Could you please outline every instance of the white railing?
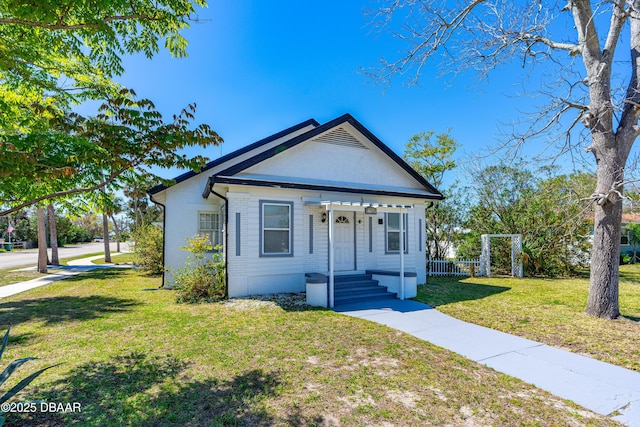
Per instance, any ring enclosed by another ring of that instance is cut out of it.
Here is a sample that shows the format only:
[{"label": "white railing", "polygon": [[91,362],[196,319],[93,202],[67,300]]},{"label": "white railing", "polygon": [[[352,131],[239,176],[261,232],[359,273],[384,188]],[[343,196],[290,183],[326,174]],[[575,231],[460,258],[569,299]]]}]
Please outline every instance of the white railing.
[{"label": "white railing", "polygon": [[453,260],[431,259],[427,259],[427,271],[429,276],[471,276],[471,270],[473,267],[474,275],[480,275],[480,260]]}]

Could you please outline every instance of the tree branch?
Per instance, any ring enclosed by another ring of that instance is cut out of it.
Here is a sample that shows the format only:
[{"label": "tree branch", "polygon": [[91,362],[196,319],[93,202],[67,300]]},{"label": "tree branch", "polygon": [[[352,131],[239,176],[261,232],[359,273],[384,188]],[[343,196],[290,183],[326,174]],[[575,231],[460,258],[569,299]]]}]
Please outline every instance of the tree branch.
[{"label": "tree branch", "polygon": [[21,25],[33,27],[42,28],[49,30],[75,30],[89,28],[96,28],[103,24],[115,21],[137,20],[154,21],[160,21],[164,18],[159,18],[154,16],[142,14],[131,14],[127,15],[110,16],[100,19],[96,22],[90,23],[68,24],[59,21],[53,24],[46,24],[41,22],[12,18],[0,18],[0,24],[17,25]]},{"label": "tree branch", "polygon": [[95,191],[111,183],[132,166],[128,165],[110,174],[108,178],[92,186],[55,192],[44,196],[39,197],[3,211],[0,211],[0,217],[4,216],[41,202],[65,196]]},{"label": "tree branch", "polygon": [[613,5],[612,14],[610,24],[610,29],[605,42],[603,52],[606,52],[612,59],[614,54],[621,32],[629,16],[629,12],[625,10],[625,0],[616,0]]}]

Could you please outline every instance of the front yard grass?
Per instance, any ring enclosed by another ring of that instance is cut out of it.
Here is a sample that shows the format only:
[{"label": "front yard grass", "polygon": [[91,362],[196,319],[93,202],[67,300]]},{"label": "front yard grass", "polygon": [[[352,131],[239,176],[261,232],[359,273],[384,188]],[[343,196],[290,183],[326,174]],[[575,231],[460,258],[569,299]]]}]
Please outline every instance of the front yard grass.
[{"label": "front yard grass", "polygon": [[637,340],[640,335],[640,265],[625,265],[620,268],[620,308],[623,318],[611,321],[594,318],[584,315],[589,287],[589,277],[564,279],[516,278],[469,278],[431,277],[428,284],[419,287],[416,299],[435,307],[439,310],[462,320],[528,338],[640,372],[640,347]]},{"label": "front yard grass", "polygon": [[57,413],[9,414],[7,426],[120,425],[144,426],[389,425],[598,425],[618,425],[609,419],[583,409],[515,379],[396,330],[378,324],[280,300],[273,302],[252,299],[196,305],[175,304],[175,292],[157,289],[160,280],[132,270],[113,269],[90,272],[17,295],[0,301],[0,325],[12,324],[12,335],[4,361],[33,355],[41,358],[26,364],[11,379],[14,383],[36,369],[62,361],[61,365],[47,371],[18,396],[15,401],[39,400],[62,403],[81,403],[83,412]]},{"label": "front yard grass", "polygon": [[42,274],[35,270],[20,270],[19,271],[20,267],[11,267],[13,268],[0,269],[0,287],[15,283],[31,280],[39,277],[46,276],[46,274]]},{"label": "front yard grass", "polygon": [[[125,263],[134,263],[134,255],[132,252],[122,253],[112,252],[111,254],[112,260],[111,264],[119,265]],[[107,263],[105,263],[104,258],[100,258],[92,261],[93,264],[103,265]]]},{"label": "front yard grass", "polygon": [[[30,270],[22,270],[25,268],[30,266],[28,264],[23,266],[17,266],[4,269],[0,269],[0,287],[45,276],[48,274],[43,274],[34,269]],[[103,252],[96,252],[98,253],[89,254],[66,258],[60,260],[61,265],[67,266],[69,261],[95,256],[103,254]],[[50,272],[56,270],[49,266],[48,268]]]}]

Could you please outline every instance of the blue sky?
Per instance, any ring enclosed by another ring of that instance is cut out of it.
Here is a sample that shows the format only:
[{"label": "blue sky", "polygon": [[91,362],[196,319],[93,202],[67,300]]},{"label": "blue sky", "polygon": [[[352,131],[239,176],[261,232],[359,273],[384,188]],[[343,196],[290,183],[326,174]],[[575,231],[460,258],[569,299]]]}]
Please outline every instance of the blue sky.
[{"label": "blue sky", "polygon": [[[403,46],[388,35],[373,32],[363,11],[374,3],[367,1],[287,1],[269,2],[238,0],[211,2],[208,8],[199,10],[200,21],[183,33],[189,41],[189,58],[175,59],[163,50],[151,60],[137,55],[125,59],[126,72],[120,79],[121,83],[134,89],[140,97],[151,98],[161,112],[168,115],[193,102],[197,104],[196,121],[209,123],[226,141],[220,146],[196,152],[213,159],[309,118],[314,118],[322,123],[348,112],[400,155],[408,139],[414,134],[429,130],[444,132],[451,128],[451,135],[463,146],[457,155],[463,159],[495,143],[501,123],[521,119],[518,110],[526,110],[530,99],[517,97],[522,70],[516,65],[507,66],[490,75],[489,81],[477,82],[472,71],[461,75],[452,82],[436,78],[440,71],[434,66],[423,71],[420,86],[406,87],[400,79],[385,90],[360,73],[359,69],[375,66],[382,56],[394,57]],[[159,173],[167,179],[176,176],[180,171],[170,170]]]}]

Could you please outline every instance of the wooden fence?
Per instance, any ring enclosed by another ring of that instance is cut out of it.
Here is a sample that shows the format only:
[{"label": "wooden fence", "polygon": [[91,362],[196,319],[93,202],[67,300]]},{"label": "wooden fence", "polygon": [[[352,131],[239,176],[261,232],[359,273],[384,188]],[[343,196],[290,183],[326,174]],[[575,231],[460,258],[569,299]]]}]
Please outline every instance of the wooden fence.
[{"label": "wooden fence", "polygon": [[427,272],[429,276],[471,276],[472,268],[475,276],[480,274],[480,260],[453,260],[431,259],[427,259]]}]

